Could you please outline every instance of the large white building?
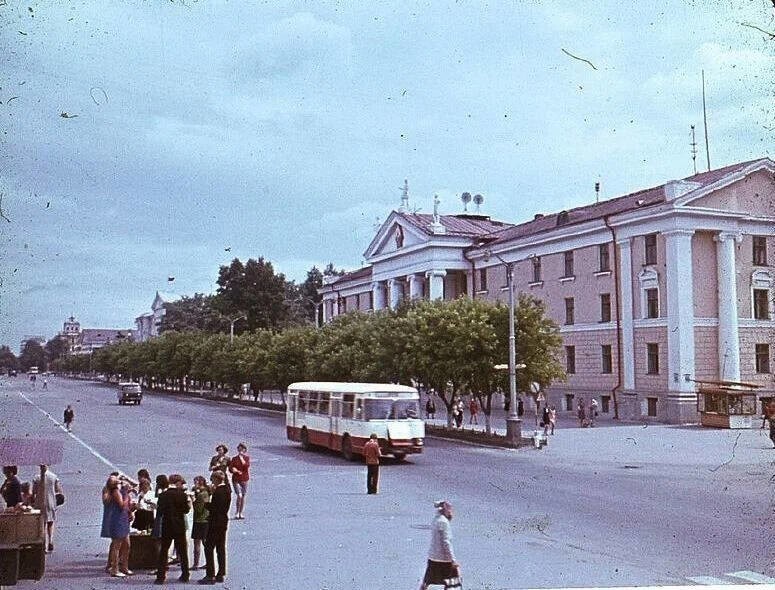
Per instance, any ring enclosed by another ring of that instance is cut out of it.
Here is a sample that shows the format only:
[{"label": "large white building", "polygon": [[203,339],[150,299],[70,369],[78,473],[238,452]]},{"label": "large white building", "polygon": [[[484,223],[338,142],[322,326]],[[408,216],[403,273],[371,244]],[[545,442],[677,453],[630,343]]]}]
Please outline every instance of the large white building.
[{"label": "large white building", "polygon": [[171,293],[157,291],[151,306],[151,312],[143,314],[135,318],[135,341],[142,342],[159,335],[163,317],[166,313],[165,305],[180,299],[179,295]]},{"label": "large white building", "polygon": [[510,224],[473,214],[447,215],[410,214],[405,197],[402,207],[389,216],[365,251],[367,266],[325,283],[322,289],[325,320],[354,309],[371,310],[397,305],[402,299],[423,297],[452,299],[462,295],[493,300],[507,300],[506,263],[515,266],[515,290],[532,294],[546,303],[549,315],[561,328],[568,381],[551,386],[548,400],[564,410],[572,410],[578,398],[598,398],[603,412],[610,412],[615,399],[622,418],[677,422],[696,421],[696,380],[746,381],[761,385],[760,397],[773,396],[772,344],[775,325],[773,318],[775,207],[775,162],[765,158],[724,167],[591,205],[536,217],[527,223]]}]

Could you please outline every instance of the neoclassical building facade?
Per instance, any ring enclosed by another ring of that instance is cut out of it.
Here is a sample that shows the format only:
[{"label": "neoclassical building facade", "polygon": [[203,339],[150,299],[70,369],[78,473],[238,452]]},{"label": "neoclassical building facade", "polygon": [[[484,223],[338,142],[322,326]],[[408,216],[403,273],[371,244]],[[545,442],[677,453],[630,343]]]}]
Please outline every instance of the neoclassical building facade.
[{"label": "neoclassical building facade", "polygon": [[775,286],[775,162],[766,158],[736,164],[587,206],[545,215],[538,214],[527,223],[511,224],[477,214],[439,215],[435,205],[434,215],[409,213],[405,194],[401,208],[389,216],[365,251],[367,266],[324,283],[322,291],[325,321],[356,309],[364,311],[393,307],[405,298],[453,299],[460,296],[507,301],[506,265],[514,266],[514,290],[532,294],[546,303],[549,316],[560,326],[568,382],[555,384],[548,390],[548,401],[569,412],[579,399],[597,398],[603,413],[611,413],[616,402],[620,417],[678,423],[696,421],[696,380],[746,381],[760,385],[759,397],[773,396],[773,298]]}]

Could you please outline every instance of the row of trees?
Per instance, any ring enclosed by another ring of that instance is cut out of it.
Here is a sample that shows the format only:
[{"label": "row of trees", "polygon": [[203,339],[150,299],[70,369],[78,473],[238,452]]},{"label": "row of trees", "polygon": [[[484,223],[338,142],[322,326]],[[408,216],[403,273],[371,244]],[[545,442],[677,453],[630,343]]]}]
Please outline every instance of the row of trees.
[{"label": "row of trees", "polygon": [[[148,385],[173,382],[182,392],[191,387],[214,387],[224,385],[236,392],[243,383],[250,383],[255,392],[275,388],[283,391],[294,381],[412,382],[436,390],[451,416],[451,407],[456,396],[470,393],[479,399],[489,431],[493,392],[507,388],[508,374],[493,367],[508,360],[508,307],[466,297],[451,301],[418,301],[404,305],[397,310],[383,310],[373,313],[348,313],[319,329],[309,325],[287,327],[281,330],[261,328],[240,334],[231,341],[226,334],[209,334],[202,331],[168,331],[158,338],[141,343],[122,343],[95,351],[91,357],[63,357],[57,363],[57,370],[80,372],[90,371],[144,380]],[[564,371],[557,359],[561,345],[558,327],[545,316],[544,303],[522,293],[516,311],[517,361],[527,367],[517,372],[518,388],[527,392],[532,381],[544,386],[564,378]]]},{"label": "row of trees", "polygon": [[178,301],[166,304],[166,312],[160,332],[176,331],[229,332],[232,318],[244,317],[244,321],[235,324],[235,332],[240,333],[263,329],[282,329],[293,326],[317,324],[321,298],[319,291],[325,276],[343,274],[342,270],[336,270],[331,263],[321,272],[316,266],[310,269],[305,280],[299,284],[287,280],[282,273],[276,273],[271,262],[261,257],[243,262],[236,258],[227,266],[220,266],[216,293],[209,295],[197,293],[192,296],[184,296]]}]

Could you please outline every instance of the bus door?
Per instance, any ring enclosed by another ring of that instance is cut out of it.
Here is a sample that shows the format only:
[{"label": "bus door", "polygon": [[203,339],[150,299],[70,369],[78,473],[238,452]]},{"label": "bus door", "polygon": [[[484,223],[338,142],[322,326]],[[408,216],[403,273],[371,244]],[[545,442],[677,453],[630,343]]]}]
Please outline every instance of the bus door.
[{"label": "bus door", "polygon": [[330,404],[330,431],[332,435],[336,435],[340,434],[340,426],[339,424],[341,412],[341,400],[332,397]]}]

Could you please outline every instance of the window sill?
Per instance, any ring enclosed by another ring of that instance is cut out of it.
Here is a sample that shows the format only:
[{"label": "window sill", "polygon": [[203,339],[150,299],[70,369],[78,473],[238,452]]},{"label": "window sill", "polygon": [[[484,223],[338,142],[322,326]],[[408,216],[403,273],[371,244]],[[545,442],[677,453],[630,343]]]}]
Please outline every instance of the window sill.
[{"label": "window sill", "polygon": [[535,281],[528,283],[528,286],[532,288],[537,287],[542,287],[544,283],[544,281]]},{"label": "window sill", "polygon": [[573,276],[560,277],[559,282],[560,280],[560,283],[572,282],[575,281],[575,275]]},{"label": "window sill", "polygon": [[596,277],[600,277],[609,276],[612,274],[612,270],[602,270],[594,272],[594,276]]},{"label": "window sill", "polygon": [[478,295],[484,295],[488,293],[489,292],[486,288],[485,290],[479,290],[475,291],[475,294]]},{"label": "window sill", "polygon": [[504,286],[501,286],[500,289],[501,292],[505,292],[509,290],[509,289],[508,285]]}]

